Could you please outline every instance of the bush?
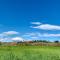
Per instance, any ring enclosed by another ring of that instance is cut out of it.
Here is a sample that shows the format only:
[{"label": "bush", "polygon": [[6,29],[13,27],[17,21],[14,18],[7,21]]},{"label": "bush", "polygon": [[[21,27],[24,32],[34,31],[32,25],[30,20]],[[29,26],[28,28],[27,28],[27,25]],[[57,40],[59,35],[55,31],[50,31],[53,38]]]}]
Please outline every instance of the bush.
[{"label": "bush", "polygon": [[60,42],[57,40],[53,42],[58,43]]}]

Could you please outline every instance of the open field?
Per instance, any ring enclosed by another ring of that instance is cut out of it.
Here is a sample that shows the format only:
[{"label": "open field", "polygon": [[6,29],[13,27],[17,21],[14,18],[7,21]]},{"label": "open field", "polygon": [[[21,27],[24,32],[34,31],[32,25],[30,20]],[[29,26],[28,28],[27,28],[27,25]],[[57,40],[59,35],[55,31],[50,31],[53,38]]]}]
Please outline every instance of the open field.
[{"label": "open field", "polygon": [[40,46],[1,46],[0,49],[0,60],[60,60],[60,47],[54,47]]}]

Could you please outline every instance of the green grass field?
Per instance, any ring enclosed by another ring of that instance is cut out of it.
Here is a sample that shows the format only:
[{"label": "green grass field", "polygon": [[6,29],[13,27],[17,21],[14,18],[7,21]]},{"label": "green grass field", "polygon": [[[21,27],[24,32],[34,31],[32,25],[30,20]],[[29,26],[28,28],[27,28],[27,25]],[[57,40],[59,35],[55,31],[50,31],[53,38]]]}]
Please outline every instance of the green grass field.
[{"label": "green grass field", "polygon": [[34,46],[11,46],[7,47],[9,46],[2,47],[1,45],[0,50],[0,60],[60,60],[60,47],[48,47]]}]

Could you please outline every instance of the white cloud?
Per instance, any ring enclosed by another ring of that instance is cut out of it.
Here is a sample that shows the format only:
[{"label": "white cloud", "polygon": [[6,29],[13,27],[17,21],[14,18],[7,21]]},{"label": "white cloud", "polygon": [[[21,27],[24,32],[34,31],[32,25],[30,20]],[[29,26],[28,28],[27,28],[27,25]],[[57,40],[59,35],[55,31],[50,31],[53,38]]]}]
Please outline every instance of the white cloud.
[{"label": "white cloud", "polygon": [[13,41],[11,39],[7,37],[2,37],[4,38],[0,38],[1,43],[2,42],[6,42],[11,41],[9,42]]},{"label": "white cloud", "polygon": [[19,32],[13,31],[6,31],[8,32],[4,32],[2,33],[8,35],[19,34]]},{"label": "white cloud", "polygon": [[45,30],[60,30],[60,26],[56,25],[46,24],[41,24],[37,26],[32,26],[30,27],[35,28]]},{"label": "white cloud", "polygon": [[34,38],[35,38],[39,37],[37,38],[42,37],[60,37],[60,34],[52,34],[46,33],[42,33],[34,32],[36,33],[31,34],[33,33],[28,33],[22,36],[26,36],[27,37],[28,36]]},{"label": "white cloud", "polygon": [[48,34],[46,33],[41,36],[45,37],[60,37],[60,34]]},{"label": "white cloud", "polygon": [[[3,42],[6,41],[7,42],[7,41],[13,41],[14,39],[16,41],[18,40],[18,41],[22,41],[23,39],[22,37],[16,37],[20,33],[15,31],[7,31],[7,32],[3,32],[0,34],[0,41],[1,41]],[[16,35],[15,37],[13,37],[11,35]],[[17,35],[16,34],[17,34]]]},{"label": "white cloud", "polygon": [[25,40],[21,37],[2,37],[4,38],[0,38],[0,41],[3,42],[10,42],[17,41],[15,42],[19,41],[21,41]]},{"label": "white cloud", "polygon": [[39,33],[38,36],[41,37],[60,37],[60,34],[55,34],[43,33],[44,34]]},{"label": "white cloud", "polygon": [[32,37],[30,38],[36,39],[39,37]]},{"label": "white cloud", "polygon": [[6,31],[8,32],[4,32],[0,33],[0,37],[5,37],[11,35],[9,36],[14,35],[18,35],[19,33],[20,32],[12,31]]},{"label": "white cloud", "polygon": [[26,35],[31,36],[35,36],[36,34],[35,35],[36,31],[35,33],[31,32],[33,33],[26,33]]},{"label": "white cloud", "polygon": [[17,41],[21,41],[25,40],[21,37],[15,37],[10,40]]},{"label": "white cloud", "polygon": [[43,23],[38,22],[31,22],[31,24],[34,24],[39,25]]}]

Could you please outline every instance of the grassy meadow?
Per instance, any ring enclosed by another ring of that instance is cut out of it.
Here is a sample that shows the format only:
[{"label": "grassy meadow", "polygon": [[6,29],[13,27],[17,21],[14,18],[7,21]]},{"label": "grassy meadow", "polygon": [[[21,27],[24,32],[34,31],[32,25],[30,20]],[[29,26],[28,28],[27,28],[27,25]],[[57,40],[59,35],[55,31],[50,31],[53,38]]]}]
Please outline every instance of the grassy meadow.
[{"label": "grassy meadow", "polygon": [[40,46],[0,46],[0,60],[60,60],[60,47],[54,47]]}]

